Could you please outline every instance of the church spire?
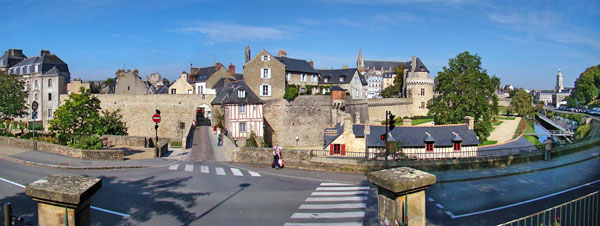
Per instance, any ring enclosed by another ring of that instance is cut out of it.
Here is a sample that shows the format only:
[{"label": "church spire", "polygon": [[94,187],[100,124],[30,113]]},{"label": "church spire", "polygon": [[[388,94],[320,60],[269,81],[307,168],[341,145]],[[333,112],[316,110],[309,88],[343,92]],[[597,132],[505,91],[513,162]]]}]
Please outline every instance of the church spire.
[{"label": "church spire", "polygon": [[564,89],[563,80],[563,76],[560,68],[559,68],[556,79],[556,84],[555,88],[556,92],[560,92]]},{"label": "church spire", "polygon": [[359,54],[357,60],[357,67],[359,71],[361,69],[364,68],[364,60],[362,54],[362,48],[359,48]]}]

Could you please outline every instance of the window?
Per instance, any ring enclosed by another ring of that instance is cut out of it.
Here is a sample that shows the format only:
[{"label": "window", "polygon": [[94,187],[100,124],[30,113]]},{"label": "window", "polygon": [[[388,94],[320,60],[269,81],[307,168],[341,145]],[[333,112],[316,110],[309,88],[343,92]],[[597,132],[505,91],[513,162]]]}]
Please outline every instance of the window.
[{"label": "window", "polygon": [[30,81],[27,81],[26,84],[26,90],[29,90],[30,88]]},{"label": "window", "polygon": [[130,86],[129,87],[128,85],[127,90],[130,90]]},{"label": "window", "polygon": [[266,79],[270,79],[271,77],[271,69],[269,68],[263,68],[261,71],[261,78]]},{"label": "window", "polygon": [[429,152],[433,152],[433,145],[435,144],[431,143],[427,143],[429,144],[426,144],[426,151]]},{"label": "window", "polygon": [[171,94],[176,94],[176,89],[171,89]]},{"label": "window", "polygon": [[52,79],[48,79],[48,87],[52,87]]},{"label": "window", "polygon": [[342,82],[344,82],[344,77],[339,77],[339,81]]},{"label": "window", "polygon": [[454,151],[460,151],[461,149],[461,142],[454,142],[453,147]]},{"label": "window", "polygon": [[328,78],[324,78],[324,82],[326,83],[330,81],[329,80]]},{"label": "window", "polygon": [[34,95],[34,100],[37,101],[38,101],[38,95],[36,92]]},{"label": "window", "polygon": [[238,98],[245,98],[245,90],[240,89],[239,91],[238,89]]},{"label": "window", "polygon": [[300,88],[300,93],[305,93],[306,91],[307,90],[303,87],[304,88]]},{"label": "window", "polygon": [[246,105],[244,104],[240,104],[239,107],[239,113],[245,113],[246,111]]},{"label": "window", "polygon": [[188,89],[188,94],[193,94],[193,90],[192,89]]},{"label": "window", "polygon": [[39,73],[39,64],[36,64],[34,68],[35,72],[38,73]]},{"label": "window", "polygon": [[52,101],[52,95],[50,92],[48,95],[48,101]]},{"label": "window", "polygon": [[34,82],[34,90],[38,90],[38,82],[36,79]]},{"label": "window", "polygon": [[269,61],[270,60],[270,56],[269,55],[265,55],[262,57],[262,61]]},{"label": "window", "polygon": [[51,118],[52,116],[52,109],[48,109],[48,116],[46,117]]},{"label": "window", "polygon": [[30,66],[26,66],[25,70],[26,68],[26,74],[30,74]]},{"label": "window", "polygon": [[307,80],[307,75],[305,74],[301,74],[301,80],[302,82],[306,82]]},{"label": "window", "polygon": [[334,147],[333,154],[341,154],[341,145],[339,144],[334,144]]},{"label": "window", "polygon": [[286,81],[290,81],[291,79],[291,73],[287,73],[286,76]]},{"label": "window", "polygon": [[419,108],[424,109],[426,108],[426,106],[425,102],[421,102],[421,104]]},{"label": "window", "polygon": [[262,91],[260,92],[261,96],[271,96],[271,86],[269,85],[261,85],[260,90]]},{"label": "window", "polygon": [[425,90],[426,89],[422,88],[420,90],[420,95],[423,96],[425,95]]},{"label": "window", "polygon": [[240,132],[246,132],[246,122],[240,122],[239,125]]}]

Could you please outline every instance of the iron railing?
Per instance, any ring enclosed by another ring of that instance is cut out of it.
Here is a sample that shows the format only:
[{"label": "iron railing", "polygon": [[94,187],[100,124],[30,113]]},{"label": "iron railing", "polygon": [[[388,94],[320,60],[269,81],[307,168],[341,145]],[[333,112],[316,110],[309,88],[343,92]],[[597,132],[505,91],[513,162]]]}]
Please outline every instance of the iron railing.
[{"label": "iron railing", "polygon": [[366,153],[364,152],[350,152],[346,151],[342,154],[341,152],[337,153],[335,153],[332,155],[330,150],[312,150],[312,154],[315,156],[326,157],[330,157],[349,158],[363,158],[363,160],[366,156]]},{"label": "iron railing", "polygon": [[515,225],[555,226],[572,225],[578,225],[593,226],[600,225],[600,208],[599,204],[600,198],[600,193],[597,191],[590,194],[548,209],[514,220],[501,224],[498,226]]}]

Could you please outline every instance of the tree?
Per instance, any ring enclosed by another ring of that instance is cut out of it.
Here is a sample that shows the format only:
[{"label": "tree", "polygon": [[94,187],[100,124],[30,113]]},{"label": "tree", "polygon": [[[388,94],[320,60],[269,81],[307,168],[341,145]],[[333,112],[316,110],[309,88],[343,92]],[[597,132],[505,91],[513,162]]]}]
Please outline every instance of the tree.
[{"label": "tree", "polygon": [[588,103],[598,98],[600,91],[600,65],[596,65],[588,68],[583,72],[575,82],[575,88],[571,96],[567,98],[567,102],[569,107],[579,107]]},{"label": "tree", "polygon": [[100,105],[100,100],[96,97],[91,95],[90,90],[82,87],[79,94],[74,93],[70,94],[68,99],[55,111],[54,119],[50,120],[50,130],[55,131],[60,140],[68,139],[72,140],[73,136],[78,138],[84,135],[88,135],[95,134],[100,121],[100,117],[99,112],[101,108]]},{"label": "tree", "polygon": [[404,68],[402,64],[400,64],[395,70],[396,77],[394,79],[393,85],[390,86],[385,88],[381,93],[383,97],[388,98],[394,97],[400,95],[401,91],[402,91],[404,74]]},{"label": "tree", "polygon": [[96,130],[99,135],[128,135],[127,130],[126,123],[122,121],[122,115],[120,115],[120,109],[113,112],[106,110],[102,111],[102,115],[101,115],[99,123]]},{"label": "tree", "polygon": [[512,108],[516,111],[518,115],[529,117],[533,116],[535,110],[533,104],[533,97],[526,92],[526,91],[522,89],[518,89],[520,90],[517,90],[512,98],[511,105]]},{"label": "tree", "polygon": [[23,90],[24,82],[20,80],[18,75],[9,75],[4,73],[0,73],[0,119],[12,121],[15,118],[20,117],[25,115],[27,108],[24,102],[27,96],[27,91]]},{"label": "tree", "polygon": [[490,77],[485,69],[481,68],[481,58],[477,55],[472,55],[467,51],[459,54],[454,58],[449,59],[449,65],[443,67],[443,71],[439,72],[436,78],[438,83],[434,90],[440,94],[428,102],[427,106],[429,110],[428,116],[434,118],[435,124],[447,124],[464,123],[464,116],[472,116],[475,120],[475,126],[474,130],[480,141],[485,141],[489,135],[489,131],[492,126],[491,120],[493,115],[497,114],[498,110],[498,99],[495,93],[500,84],[500,79],[495,76]]}]

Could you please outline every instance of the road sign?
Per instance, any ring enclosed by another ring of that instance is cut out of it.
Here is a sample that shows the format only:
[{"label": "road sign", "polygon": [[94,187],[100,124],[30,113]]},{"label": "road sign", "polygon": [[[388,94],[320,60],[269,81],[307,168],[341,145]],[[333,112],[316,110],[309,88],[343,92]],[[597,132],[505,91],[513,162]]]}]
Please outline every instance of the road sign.
[{"label": "road sign", "polygon": [[31,107],[33,111],[36,111],[38,108],[38,102],[37,101],[33,101],[33,102]]},{"label": "road sign", "polygon": [[33,111],[32,114],[32,119],[37,119],[37,111]]},{"label": "road sign", "polygon": [[155,114],[152,116],[152,120],[156,123],[159,123],[161,120],[161,116],[159,114]]}]

